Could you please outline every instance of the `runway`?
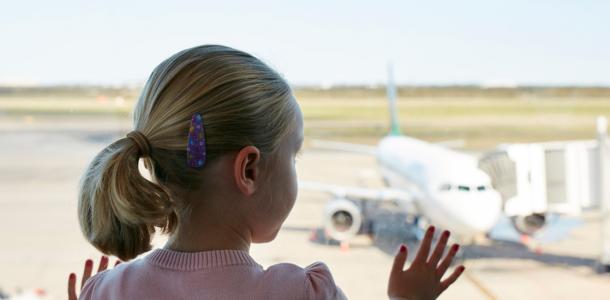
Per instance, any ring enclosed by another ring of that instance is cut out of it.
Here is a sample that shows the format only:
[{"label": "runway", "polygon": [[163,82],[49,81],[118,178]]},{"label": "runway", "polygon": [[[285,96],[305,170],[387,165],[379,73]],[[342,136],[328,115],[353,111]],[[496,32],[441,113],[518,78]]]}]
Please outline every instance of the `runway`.
[{"label": "runway", "polygon": [[[80,273],[85,258],[98,258],[100,254],[81,237],[76,215],[76,193],[79,178],[92,157],[113,140],[129,131],[129,123],[112,120],[102,120],[93,123],[85,119],[62,123],[40,120],[10,119],[4,118],[0,123],[0,276],[0,289],[14,295],[17,290],[44,289],[49,299],[65,299],[66,278],[70,272]],[[588,214],[583,219],[584,224],[573,230],[567,239],[542,245],[542,254],[533,253],[528,249],[516,244],[490,242],[479,245],[464,245],[463,262],[467,268],[466,274],[439,299],[607,299],[610,294],[610,276],[598,274],[595,269],[595,263],[600,254],[599,227],[596,214]],[[337,246],[311,241],[312,234],[322,225],[322,211],[328,196],[318,193],[301,191],[296,204],[276,240],[268,244],[252,245],[251,254],[263,267],[284,261],[303,266],[322,260],[329,266],[337,283],[351,299],[385,299],[388,274],[392,260],[392,253],[405,238],[401,230],[390,231],[385,235],[376,239],[358,237],[347,252]],[[358,155],[307,149],[297,164],[299,179],[339,184],[381,186],[381,181],[375,175],[375,158]],[[155,245],[163,245],[163,236],[155,239]]]}]

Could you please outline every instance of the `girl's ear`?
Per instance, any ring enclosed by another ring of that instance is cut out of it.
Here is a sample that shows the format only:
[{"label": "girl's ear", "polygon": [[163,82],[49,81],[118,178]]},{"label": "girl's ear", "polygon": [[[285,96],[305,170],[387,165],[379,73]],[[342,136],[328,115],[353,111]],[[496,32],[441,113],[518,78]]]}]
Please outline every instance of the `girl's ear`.
[{"label": "girl's ear", "polygon": [[247,196],[251,196],[256,190],[256,182],[259,178],[260,174],[260,160],[261,162],[260,152],[256,146],[246,146],[239,151],[236,156],[234,162],[234,178],[237,186],[242,193]]}]

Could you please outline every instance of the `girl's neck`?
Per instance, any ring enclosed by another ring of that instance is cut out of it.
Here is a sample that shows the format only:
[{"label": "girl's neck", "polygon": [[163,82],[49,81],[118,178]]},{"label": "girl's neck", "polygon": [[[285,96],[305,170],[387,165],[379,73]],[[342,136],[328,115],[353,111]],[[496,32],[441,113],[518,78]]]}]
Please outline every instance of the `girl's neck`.
[{"label": "girl's neck", "polygon": [[[249,251],[252,240],[252,233],[250,229],[244,222],[240,222],[243,218],[240,207],[234,204],[240,203],[239,194],[231,193],[231,188],[218,183],[212,180],[200,188],[202,192],[196,191],[186,194],[179,195],[183,203],[190,203],[189,207],[184,209],[178,218],[178,226],[176,230],[169,238],[164,248],[184,252],[196,252],[216,250],[236,250]],[[226,177],[221,171],[213,169],[214,165],[209,165],[208,171],[219,175],[209,178]],[[212,193],[208,191],[225,191],[222,193]]]}]

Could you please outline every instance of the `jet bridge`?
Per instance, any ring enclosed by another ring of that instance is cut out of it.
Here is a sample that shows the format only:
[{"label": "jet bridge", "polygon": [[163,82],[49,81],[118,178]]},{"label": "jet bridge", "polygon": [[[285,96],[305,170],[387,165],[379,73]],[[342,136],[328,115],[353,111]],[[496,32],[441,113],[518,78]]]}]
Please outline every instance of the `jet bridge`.
[{"label": "jet bridge", "polygon": [[[479,167],[491,177],[492,185],[502,196],[505,214],[517,220],[521,219],[531,227],[536,221],[536,217],[527,221],[528,217],[537,216],[542,218],[542,225],[533,230],[541,228],[544,223],[544,216],[548,213],[557,213],[567,215],[578,215],[584,210],[596,210],[600,216],[600,244],[601,248],[600,265],[603,271],[610,272],[610,143],[608,137],[607,120],[601,116],[597,121],[597,139],[588,141],[575,141],[501,145],[495,150],[484,154],[479,161]],[[514,225],[519,231],[519,224]]]},{"label": "jet bridge", "polygon": [[479,161],[479,167],[491,177],[493,187],[502,195],[505,214],[509,216],[521,216],[533,214],[542,214],[550,212],[572,215],[578,215],[584,209],[597,208],[600,204],[600,187],[601,183],[599,141],[576,141],[522,144],[503,144],[497,149],[482,156]]}]

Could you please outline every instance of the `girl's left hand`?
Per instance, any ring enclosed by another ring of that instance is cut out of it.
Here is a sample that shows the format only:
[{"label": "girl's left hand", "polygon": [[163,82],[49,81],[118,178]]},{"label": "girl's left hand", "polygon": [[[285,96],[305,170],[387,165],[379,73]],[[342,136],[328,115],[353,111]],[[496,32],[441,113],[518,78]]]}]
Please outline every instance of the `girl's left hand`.
[{"label": "girl's left hand", "polygon": [[[77,300],[76,289],[76,274],[72,272],[69,276],[68,285],[68,300]],[[87,259],[84,266],[83,277],[81,281],[81,285],[80,289],[82,289],[88,279],[92,276],[93,266],[93,262],[91,259]],[[102,256],[97,270],[97,273],[101,272],[107,269],[109,260],[107,256]],[[117,260],[114,265],[115,266],[121,262]]]},{"label": "girl's left hand", "polygon": [[401,246],[400,250],[395,257],[394,263],[390,275],[388,290],[388,297],[413,300],[430,300],[435,299],[441,294],[458,279],[465,269],[463,265],[456,268],[447,278],[443,280],[445,274],[459,249],[459,245],[455,244],[451,247],[447,254],[443,255],[450,234],[447,230],[443,232],[435,248],[431,251],[434,232],[434,227],[430,226],[427,231],[415,258],[408,269],[404,270],[408,250],[405,245]]}]

